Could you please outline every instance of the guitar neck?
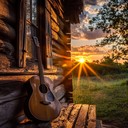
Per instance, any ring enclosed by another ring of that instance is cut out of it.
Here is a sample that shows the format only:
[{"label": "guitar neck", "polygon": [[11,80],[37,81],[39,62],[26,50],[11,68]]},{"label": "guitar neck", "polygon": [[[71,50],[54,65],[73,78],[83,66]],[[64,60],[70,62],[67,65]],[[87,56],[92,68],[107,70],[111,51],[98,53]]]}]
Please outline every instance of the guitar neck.
[{"label": "guitar neck", "polygon": [[44,75],[43,71],[44,73],[44,68],[42,64],[42,60],[41,56],[40,47],[37,47],[37,53],[38,61],[39,75],[40,79],[40,83],[43,84],[45,83],[44,79]]}]

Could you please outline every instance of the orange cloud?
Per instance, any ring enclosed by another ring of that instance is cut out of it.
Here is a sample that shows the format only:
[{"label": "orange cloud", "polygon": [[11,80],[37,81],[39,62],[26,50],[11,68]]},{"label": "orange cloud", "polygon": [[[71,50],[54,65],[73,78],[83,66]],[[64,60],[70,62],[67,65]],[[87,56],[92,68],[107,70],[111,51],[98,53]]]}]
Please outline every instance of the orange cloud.
[{"label": "orange cloud", "polygon": [[84,56],[85,58],[89,58],[89,60],[93,61],[94,60],[98,60],[103,58],[103,55],[104,57],[107,53],[107,49],[101,47],[97,47],[89,45],[85,45],[87,46],[73,47],[72,48],[72,53],[71,51],[72,55],[72,58],[76,58],[78,56],[79,57],[80,56]]}]

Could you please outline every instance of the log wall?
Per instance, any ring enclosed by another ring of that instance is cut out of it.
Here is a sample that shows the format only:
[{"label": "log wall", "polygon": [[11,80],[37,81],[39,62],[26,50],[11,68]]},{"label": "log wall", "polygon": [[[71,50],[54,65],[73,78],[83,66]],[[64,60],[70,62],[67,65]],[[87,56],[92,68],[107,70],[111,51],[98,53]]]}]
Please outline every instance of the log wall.
[{"label": "log wall", "polygon": [[12,65],[14,61],[14,50],[16,47],[16,42],[15,44],[16,40],[16,12],[15,14],[17,6],[15,5],[17,5],[17,1],[15,0],[0,0],[0,61],[1,59],[0,63],[0,67],[3,69],[5,69],[11,66],[12,66]]},{"label": "log wall", "polygon": [[50,15],[50,21],[49,19],[50,25],[51,34],[52,40],[51,38],[52,49],[53,65],[58,67],[61,68],[62,68],[63,72],[64,79],[62,83],[63,83],[66,89],[66,96],[68,100],[68,101],[72,102],[72,93],[71,95],[72,89],[72,85],[71,74],[67,73],[70,71],[72,65],[71,64],[71,52],[70,54],[71,48],[70,44],[71,42],[70,27],[70,23],[65,17],[64,12],[64,8],[62,4],[59,0],[46,0],[46,7],[47,15]]}]

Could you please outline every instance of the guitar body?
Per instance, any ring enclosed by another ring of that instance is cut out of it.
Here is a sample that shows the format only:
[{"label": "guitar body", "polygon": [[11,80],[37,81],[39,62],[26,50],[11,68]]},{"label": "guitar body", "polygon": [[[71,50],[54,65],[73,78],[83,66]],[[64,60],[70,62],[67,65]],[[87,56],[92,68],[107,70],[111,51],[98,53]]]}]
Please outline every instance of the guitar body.
[{"label": "guitar body", "polygon": [[[32,90],[31,95],[30,95],[28,100],[27,103],[27,108],[28,106],[27,112],[27,116],[29,111],[29,116],[32,120],[41,121],[50,121],[54,119],[59,115],[61,108],[60,102],[57,100],[56,99],[56,98],[52,90],[53,84],[51,80],[47,77],[44,77],[45,82],[49,89],[50,93],[49,92],[45,93],[45,96],[40,90],[40,80],[39,76],[34,76],[28,81],[30,82],[30,86],[28,91]],[[45,97],[46,95],[46,100],[48,100],[48,104],[46,104],[42,103],[43,97]],[[31,86],[31,90],[30,88]]]}]

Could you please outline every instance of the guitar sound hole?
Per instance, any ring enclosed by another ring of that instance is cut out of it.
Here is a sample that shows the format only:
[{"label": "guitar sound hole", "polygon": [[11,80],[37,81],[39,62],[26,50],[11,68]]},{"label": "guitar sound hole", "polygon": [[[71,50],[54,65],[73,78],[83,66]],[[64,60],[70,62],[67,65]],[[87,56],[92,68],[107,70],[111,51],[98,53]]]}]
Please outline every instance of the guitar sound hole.
[{"label": "guitar sound hole", "polygon": [[45,84],[41,85],[40,84],[39,88],[42,93],[47,93],[47,86],[46,88]]}]

